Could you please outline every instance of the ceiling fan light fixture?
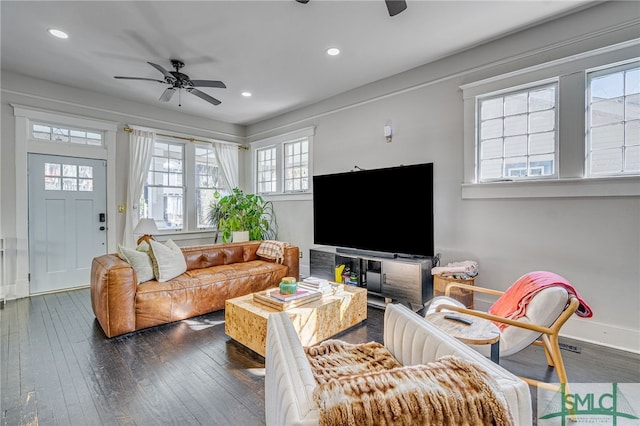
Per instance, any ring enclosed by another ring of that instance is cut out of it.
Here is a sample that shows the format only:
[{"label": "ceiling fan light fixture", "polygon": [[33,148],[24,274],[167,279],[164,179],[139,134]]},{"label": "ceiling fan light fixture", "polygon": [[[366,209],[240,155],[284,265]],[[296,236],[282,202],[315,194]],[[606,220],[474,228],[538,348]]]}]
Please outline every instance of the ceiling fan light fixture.
[{"label": "ceiling fan light fixture", "polygon": [[50,28],[47,30],[49,34],[57,38],[64,39],[68,39],[68,34],[61,30],[53,28]]},{"label": "ceiling fan light fixture", "polygon": [[340,49],[339,49],[335,47],[330,47],[332,48],[328,48],[326,52],[329,56],[336,56],[340,54]]},{"label": "ceiling fan light fixture", "polygon": [[247,98],[252,96],[252,93],[247,91],[245,91],[240,94],[244,97],[248,97]]}]

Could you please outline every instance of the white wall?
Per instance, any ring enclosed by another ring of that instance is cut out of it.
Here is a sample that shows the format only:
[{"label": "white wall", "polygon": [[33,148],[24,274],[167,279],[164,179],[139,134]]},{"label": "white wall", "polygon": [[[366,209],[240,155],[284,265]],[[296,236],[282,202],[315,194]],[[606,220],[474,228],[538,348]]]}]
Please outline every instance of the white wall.
[{"label": "white wall", "polygon": [[[3,71],[1,78],[2,95],[0,105],[1,132],[0,207],[2,211],[0,226],[0,235],[5,241],[5,281],[0,293],[8,299],[29,295],[27,274],[28,268],[19,266],[28,263],[27,241],[15,233],[21,220],[26,226],[26,217],[16,217],[16,204],[24,194],[16,194],[16,179],[27,179],[16,172],[16,134],[13,104],[65,114],[114,122],[118,127],[116,139],[116,164],[108,164],[107,167],[116,167],[116,177],[115,204],[126,205],[126,184],[128,177],[129,135],[122,130],[127,125],[137,125],[200,137],[240,143],[244,141],[244,127],[186,115],[165,109],[142,105],[137,103],[39,80]],[[192,245],[213,242],[212,232],[186,235],[181,238],[173,237],[179,245]],[[108,227],[116,227],[116,240],[121,243],[124,230],[124,214],[120,213],[108,218]],[[108,252],[115,252],[117,247],[107,247]],[[240,157],[247,151],[241,150]]]},{"label": "white wall", "polygon": [[[297,111],[250,126],[247,132],[249,141],[311,125],[316,126],[313,156],[315,174],[347,171],[357,165],[366,169],[424,162],[434,162],[435,185],[435,245],[444,262],[470,259],[478,261],[480,272],[475,284],[504,290],[524,273],[535,270],[550,270],[566,277],[593,308],[594,316],[589,319],[573,317],[565,327],[564,335],[640,353],[640,200],[637,196],[486,199],[462,199],[461,192],[464,172],[463,149],[464,129],[461,85],[640,37],[638,7],[633,1],[604,4],[412,70]],[[308,272],[308,251],[313,245],[312,201],[277,203],[277,211],[282,238],[297,243],[304,252],[301,269]],[[392,143],[386,143],[382,129],[387,120],[392,120],[395,131]],[[378,232],[399,232],[393,226]]]}]

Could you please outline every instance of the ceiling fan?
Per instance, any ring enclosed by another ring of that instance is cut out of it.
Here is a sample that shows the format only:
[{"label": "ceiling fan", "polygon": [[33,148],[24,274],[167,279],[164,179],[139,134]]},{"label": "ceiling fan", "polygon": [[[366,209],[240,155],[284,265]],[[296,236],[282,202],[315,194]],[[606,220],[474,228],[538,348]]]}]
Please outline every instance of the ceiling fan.
[{"label": "ceiling fan", "polygon": [[222,81],[208,80],[191,80],[188,75],[180,72],[180,70],[185,65],[181,60],[172,59],[171,62],[176,71],[169,71],[159,65],[150,62],[146,62],[164,75],[164,80],[150,78],[136,77],[114,76],[114,78],[119,79],[153,81],[161,83],[165,83],[171,85],[162,94],[159,99],[161,102],[168,102],[177,90],[184,89],[188,92],[214,105],[219,105],[221,101],[195,88],[197,87],[225,88],[227,87]]},{"label": "ceiling fan", "polygon": [[[385,0],[386,5],[390,16],[394,16],[405,10],[407,7],[406,0]],[[309,2],[309,0],[295,0],[299,3],[305,4]]]}]

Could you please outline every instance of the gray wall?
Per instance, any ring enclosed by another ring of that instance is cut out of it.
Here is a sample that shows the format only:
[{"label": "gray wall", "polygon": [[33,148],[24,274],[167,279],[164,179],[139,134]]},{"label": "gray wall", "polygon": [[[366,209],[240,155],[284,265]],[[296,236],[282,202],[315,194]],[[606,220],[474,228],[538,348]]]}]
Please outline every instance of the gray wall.
[{"label": "gray wall", "polygon": [[[435,177],[435,244],[444,264],[458,260],[477,260],[480,272],[475,284],[504,290],[524,273],[535,270],[550,270],[566,277],[593,308],[594,316],[589,319],[574,317],[565,327],[565,335],[638,352],[640,347],[640,200],[637,196],[485,199],[463,199],[460,192],[463,179],[463,98],[458,86],[556,59],[636,38],[640,35],[637,2],[602,5],[542,26],[528,30],[338,96],[307,108],[250,126],[246,132],[250,141],[311,125],[316,126],[313,155],[314,175],[348,171],[356,165],[366,169],[433,161]],[[312,201],[279,203],[278,214],[283,238],[299,244],[304,253],[301,269],[308,272],[309,248],[313,248]],[[390,119],[396,132],[391,143],[384,141],[383,126]],[[404,224],[392,224],[373,232],[410,232]],[[416,200],[408,200],[409,209]]]}]

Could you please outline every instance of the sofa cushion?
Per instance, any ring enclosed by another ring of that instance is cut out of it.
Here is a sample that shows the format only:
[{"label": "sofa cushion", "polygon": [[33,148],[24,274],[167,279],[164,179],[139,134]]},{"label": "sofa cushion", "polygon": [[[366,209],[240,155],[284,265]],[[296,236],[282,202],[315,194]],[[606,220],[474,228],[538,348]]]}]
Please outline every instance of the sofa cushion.
[{"label": "sofa cushion", "polygon": [[118,251],[117,253],[120,258],[131,265],[136,273],[138,284],[154,279],[154,274],[152,262],[148,253],[140,250],[128,248],[118,245]]},{"label": "sofa cushion", "polygon": [[184,256],[180,248],[170,239],[164,244],[151,240],[149,242],[151,247],[150,256],[153,266],[154,274],[157,281],[162,282],[168,281],[180,275],[186,271],[187,267]]}]

